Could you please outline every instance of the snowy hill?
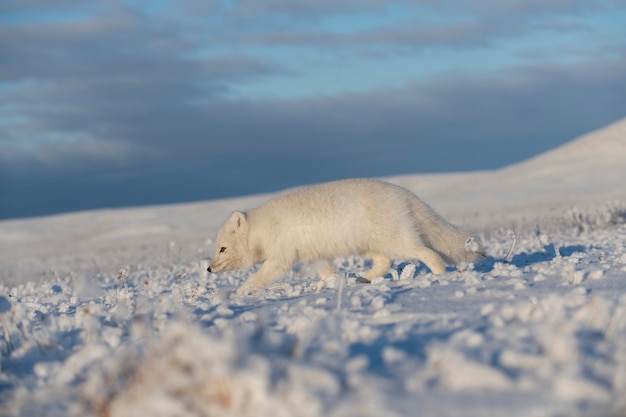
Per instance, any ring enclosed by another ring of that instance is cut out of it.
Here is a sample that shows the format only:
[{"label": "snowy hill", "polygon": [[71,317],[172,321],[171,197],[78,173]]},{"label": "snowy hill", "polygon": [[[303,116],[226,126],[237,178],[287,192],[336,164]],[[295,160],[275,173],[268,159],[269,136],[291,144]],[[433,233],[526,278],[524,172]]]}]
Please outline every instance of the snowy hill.
[{"label": "snowy hill", "polygon": [[532,201],[550,202],[553,206],[572,204],[584,207],[592,207],[604,201],[619,199],[624,200],[626,196],[626,186],[623,181],[626,177],[626,118],[608,126],[586,135],[565,145],[520,164],[506,168],[501,173],[508,183],[510,189],[523,188],[525,184]]},{"label": "snowy hill", "polygon": [[574,207],[584,210],[594,209],[616,201],[626,202],[626,117],[608,126],[585,135],[560,147],[526,161],[496,171],[430,176],[415,176],[394,178],[393,181],[412,189],[444,214],[472,227],[480,229],[499,227],[503,225],[517,224],[530,225],[538,221],[553,220],[563,216],[564,210]]},{"label": "snowy hill", "polygon": [[622,181],[626,172],[626,117],[608,126],[585,135],[560,147],[533,158],[523,163],[512,166],[506,171],[529,174],[536,178],[549,177],[555,179],[561,179],[561,184],[565,184],[574,190],[575,185],[582,186],[602,185],[602,189],[624,189]]},{"label": "snowy hill", "polygon": [[41,218],[0,222],[0,415],[17,416],[308,416],[426,416],[459,415],[626,416],[626,186],[626,118],[615,123],[530,160],[497,171],[397,177],[389,180],[410,188],[450,220],[478,231],[491,258],[479,264],[450,267],[443,275],[433,275],[422,265],[405,260],[395,261],[389,274],[369,284],[357,284],[357,277],[371,262],[355,256],[335,260],[336,277],[322,282],[312,266],[302,265],[256,298],[232,298],[232,292],[251,271],[238,271],[217,275],[206,272],[216,230],[231,210],[257,206],[269,195],[182,205],[87,212]]}]

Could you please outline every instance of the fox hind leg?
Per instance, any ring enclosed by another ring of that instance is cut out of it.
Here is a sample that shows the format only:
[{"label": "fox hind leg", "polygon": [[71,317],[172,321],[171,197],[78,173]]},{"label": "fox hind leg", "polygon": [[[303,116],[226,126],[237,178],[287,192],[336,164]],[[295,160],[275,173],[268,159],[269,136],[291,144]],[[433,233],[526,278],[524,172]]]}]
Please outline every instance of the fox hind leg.
[{"label": "fox hind leg", "polygon": [[319,276],[321,280],[326,280],[330,278],[334,275],[334,269],[329,259],[323,259],[317,262],[316,263],[316,268]]},{"label": "fox hind leg", "polygon": [[389,270],[391,265],[391,261],[389,257],[380,253],[374,252],[366,252],[364,256],[372,259],[372,266],[370,270],[364,274],[362,278],[368,281],[372,281],[374,278],[382,276],[386,274]]}]

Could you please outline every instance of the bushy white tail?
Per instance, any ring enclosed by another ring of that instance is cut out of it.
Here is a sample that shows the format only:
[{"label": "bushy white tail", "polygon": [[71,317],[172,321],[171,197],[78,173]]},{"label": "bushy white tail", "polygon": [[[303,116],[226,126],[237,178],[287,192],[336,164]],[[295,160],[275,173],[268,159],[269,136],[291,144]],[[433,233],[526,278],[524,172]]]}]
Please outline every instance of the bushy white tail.
[{"label": "bushy white tail", "polygon": [[449,223],[430,208],[427,204],[416,200],[413,205],[413,209],[417,219],[421,219],[425,223],[420,226],[423,242],[429,247],[436,251],[444,260],[448,264],[457,264],[461,262],[473,262],[478,256],[485,256],[481,245],[476,240],[478,248],[471,248],[468,244],[474,238],[468,233]]}]

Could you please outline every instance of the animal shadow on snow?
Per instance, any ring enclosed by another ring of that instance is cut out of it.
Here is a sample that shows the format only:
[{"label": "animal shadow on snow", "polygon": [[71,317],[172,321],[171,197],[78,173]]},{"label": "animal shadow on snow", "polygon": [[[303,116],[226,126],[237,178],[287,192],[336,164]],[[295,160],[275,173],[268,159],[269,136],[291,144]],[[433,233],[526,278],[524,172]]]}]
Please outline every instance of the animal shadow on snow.
[{"label": "animal shadow on snow", "polygon": [[587,248],[581,245],[573,245],[555,248],[554,244],[548,244],[543,246],[542,250],[530,253],[526,252],[523,252],[513,255],[510,260],[501,260],[490,257],[480,262],[475,269],[480,272],[491,272],[494,268],[495,264],[499,262],[507,263],[513,265],[518,268],[523,268],[529,265],[545,262],[549,262],[560,257],[567,257],[579,252],[585,252]]}]

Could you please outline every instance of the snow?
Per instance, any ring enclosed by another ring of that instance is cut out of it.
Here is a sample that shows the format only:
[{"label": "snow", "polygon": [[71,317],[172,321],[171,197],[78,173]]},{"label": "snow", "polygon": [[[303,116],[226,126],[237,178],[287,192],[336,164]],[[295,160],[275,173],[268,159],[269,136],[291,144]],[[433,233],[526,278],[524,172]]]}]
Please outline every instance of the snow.
[{"label": "snow", "polygon": [[316,265],[300,265],[257,298],[235,298],[232,293],[251,271],[238,271],[217,275],[206,272],[216,230],[231,210],[255,206],[269,197],[261,196],[184,205],[90,212],[35,219],[0,222],[0,415],[15,416],[408,416],[530,416],[623,416],[626,412],[626,186],[626,119],[532,160],[494,172],[414,176],[389,179],[414,190],[449,220],[476,230],[491,258],[476,264],[463,264],[434,276],[423,265],[397,260],[388,274],[363,285],[357,277],[370,263],[357,256],[335,259],[336,276],[324,281],[317,276]]}]

